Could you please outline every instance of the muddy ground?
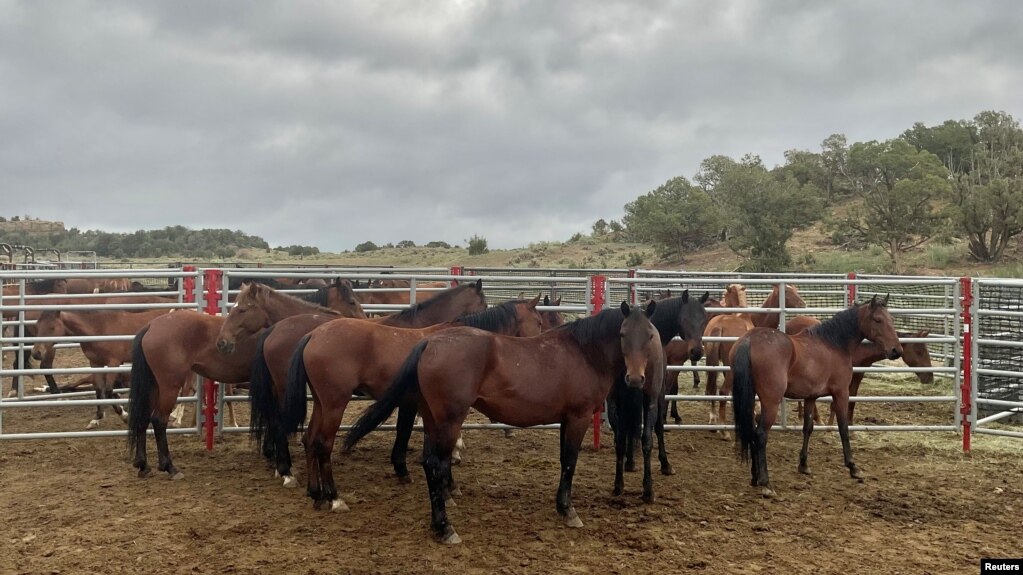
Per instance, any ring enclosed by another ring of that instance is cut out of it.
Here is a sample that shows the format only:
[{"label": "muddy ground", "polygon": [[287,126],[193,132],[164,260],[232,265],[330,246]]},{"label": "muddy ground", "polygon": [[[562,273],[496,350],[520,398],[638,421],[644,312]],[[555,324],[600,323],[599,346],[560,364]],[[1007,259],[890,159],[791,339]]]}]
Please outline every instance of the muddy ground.
[{"label": "muddy ground", "polygon": [[[578,530],[564,528],[554,509],[558,471],[556,431],[520,431],[510,439],[495,431],[467,431],[465,463],[454,469],[464,493],[448,514],[465,542],[457,547],[440,546],[431,539],[426,485],[416,465],[413,485],[398,485],[387,462],[392,435],[384,431],[370,435],[350,457],[335,455],[335,475],[350,512],[315,512],[302,489],[283,489],[241,434],[226,434],[210,453],[195,436],[171,436],[171,450],[186,479],[172,483],[164,476],[138,480],[127,459],[124,438],[0,442],[0,574],[17,573],[678,573],[977,573],[981,557],[1023,556],[1023,442],[978,436],[971,459],[961,455],[960,439],[951,433],[854,434],[854,456],[868,477],[861,483],[848,478],[836,433],[817,433],[811,445],[811,477],[796,473],[800,437],[798,433],[772,432],[769,454],[777,500],[765,500],[748,485],[748,468],[736,460],[732,444],[708,432],[670,432],[666,441],[677,475],[655,477],[656,504],[641,503],[641,476],[629,473],[624,497],[611,497],[614,463],[609,436],[599,453],[587,448],[580,457],[573,500],[585,526]],[[3,432],[81,429],[91,419],[92,408],[4,410]],[[950,407],[942,405],[864,404],[858,413],[869,423],[948,423]],[[950,384],[872,383],[866,380],[864,393],[950,393]],[[704,408],[685,406],[688,421],[704,422]],[[297,475],[305,481],[301,447],[295,449]],[[102,429],[124,429],[121,421],[108,415]]]}]

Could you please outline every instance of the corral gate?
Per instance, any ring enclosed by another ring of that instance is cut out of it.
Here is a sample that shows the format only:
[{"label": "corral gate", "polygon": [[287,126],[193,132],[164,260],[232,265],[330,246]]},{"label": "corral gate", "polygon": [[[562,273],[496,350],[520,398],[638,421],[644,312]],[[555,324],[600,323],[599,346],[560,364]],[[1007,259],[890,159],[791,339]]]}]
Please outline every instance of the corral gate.
[{"label": "corral gate", "polygon": [[[416,282],[453,282],[483,279],[491,302],[539,291],[563,298],[562,312],[591,314],[625,299],[640,303],[655,291],[689,289],[697,295],[706,289],[717,296],[726,284],[740,282],[748,287],[750,308],[721,311],[800,313],[827,317],[854,301],[879,293],[892,295],[890,304],[898,326],[905,329],[925,327],[931,331],[925,341],[945,365],[929,369],[937,375],[954,378],[957,383],[951,396],[889,397],[860,397],[860,401],[921,401],[949,403],[951,416],[947,425],[872,426],[858,425],[850,429],[882,431],[950,431],[964,428],[964,448],[968,449],[970,432],[1023,436],[1021,432],[986,427],[996,421],[1018,419],[1023,408],[1019,379],[1023,374],[1018,362],[1023,346],[1019,336],[1023,311],[1019,306],[1023,282],[1016,280],[979,280],[925,277],[828,274],[741,274],[672,272],[628,269],[572,270],[503,268],[293,268],[284,266],[271,268],[181,268],[157,270],[102,270],[94,272],[0,271],[4,283],[18,283],[38,277],[131,277],[149,285],[176,284],[167,291],[177,296],[182,305],[212,313],[227,313],[232,277],[344,277],[352,280],[409,279],[411,297],[414,302]],[[25,397],[24,386],[17,387],[18,398],[5,398],[0,405],[0,440],[77,436],[124,435],[123,431],[11,434],[3,431],[3,412],[29,406],[63,406],[126,402],[122,400],[78,399],[70,395],[57,398]],[[22,289],[17,295],[4,298],[0,305],[5,317],[0,326],[14,328],[14,333],[0,336],[4,351],[22,350],[39,339],[24,336],[26,300],[46,296],[27,296]],[[224,401],[245,401],[245,396],[225,397],[215,382],[206,382],[192,401],[202,401],[206,418],[224,431],[245,431],[241,428],[224,428],[220,415]],[[809,308],[787,309],[783,300],[773,311],[757,307],[775,285],[796,285]],[[0,380],[45,373],[41,370],[24,370],[16,364],[12,369],[0,369]],[[856,371],[921,372],[922,368],[876,367]],[[718,398],[681,394],[678,400],[707,402]],[[673,426],[678,429],[715,429],[720,427],[693,424]],[[670,366],[675,371],[709,370],[702,366]],[[53,373],[88,373],[88,368],[49,371]],[[505,428],[501,425],[475,424],[480,428]],[[74,338],[50,338],[66,345]],[[211,442],[214,425],[209,425],[206,439]],[[196,432],[198,428],[177,432]]]}]

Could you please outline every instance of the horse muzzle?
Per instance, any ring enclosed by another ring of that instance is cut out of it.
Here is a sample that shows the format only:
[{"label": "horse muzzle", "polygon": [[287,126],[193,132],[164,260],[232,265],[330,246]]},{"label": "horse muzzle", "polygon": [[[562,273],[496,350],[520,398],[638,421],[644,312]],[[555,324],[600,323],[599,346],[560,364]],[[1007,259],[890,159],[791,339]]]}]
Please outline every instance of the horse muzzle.
[{"label": "horse muzzle", "polygon": [[43,357],[43,353],[37,349],[33,349],[31,353],[32,358],[33,358],[39,361],[42,361]]},{"label": "horse muzzle", "polygon": [[643,388],[645,384],[645,374],[634,375],[630,374],[626,374],[625,378],[625,382],[628,387],[633,388]]},{"label": "horse muzzle", "polygon": [[889,352],[888,355],[888,359],[893,360],[899,359],[902,355],[902,351],[896,348],[892,348]]},{"label": "horse muzzle", "polygon": [[232,354],[235,350],[235,346],[234,342],[230,342],[223,339],[217,340],[216,346],[219,352],[223,354]]},{"label": "horse muzzle", "polygon": [[700,360],[703,356],[704,352],[702,345],[700,345],[691,348],[689,355],[691,360],[695,362]]}]

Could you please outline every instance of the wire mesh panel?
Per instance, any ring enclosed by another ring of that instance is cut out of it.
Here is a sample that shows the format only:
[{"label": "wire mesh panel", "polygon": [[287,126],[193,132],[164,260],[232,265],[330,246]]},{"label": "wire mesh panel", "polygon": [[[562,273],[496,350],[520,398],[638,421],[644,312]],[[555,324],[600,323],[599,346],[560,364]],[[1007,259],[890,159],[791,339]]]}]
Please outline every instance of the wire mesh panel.
[{"label": "wire mesh panel", "polygon": [[[862,301],[875,295],[882,297],[888,294],[890,306],[902,309],[912,308],[929,309],[950,309],[955,307],[955,295],[952,285],[912,284],[899,283],[890,285],[883,284],[877,285],[861,286],[857,294],[857,299]],[[946,314],[908,314],[895,317],[896,329],[910,331],[927,330],[931,335],[954,336],[954,326],[950,317]],[[932,357],[943,359],[946,365],[952,365],[952,344],[931,344]],[[913,276],[859,275],[860,279],[896,279],[900,280],[911,279]]]},{"label": "wire mesh panel", "polygon": [[[550,296],[553,301],[560,297],[564,306],[584,306],[588,305],[586,284],[575,282],[559,282],[557,278],[576,278],[595,275],[601,275],[611,278],[622,278],[629,277],[630,269],[592,269],[520,268],[494,267],[465,267],[463,272],[470,275],[500,276],[505,277],[549,277],[550,281],[511,281],[500,284],[488,284],[485,288],[488,296],[494,295],[495,300],[518,298],[520,293],[527,297],[532,297],[539,293]],[[609,285],[606,301],[610,304],[616,304],[630,299],[628,288],[620,285]]]},{"label": "wire mesh panel", "polygon": [[[977,346],[975,364],[978,369],[977,382],[977,397],[984,400],[1023,402],[1023,378],[1005,373],[991,373],[984,370],[1004,372],[1023,372],[1023,348],[1016,346],[1023,345],[1023,282],[978,281],[977,292],[976,332]],[[1004,407],[978,402],[978,414],[985,415],[1005,411]],[[1016,415],[1011,418],[1016,422],[1023,422],[1023,417]]]}]

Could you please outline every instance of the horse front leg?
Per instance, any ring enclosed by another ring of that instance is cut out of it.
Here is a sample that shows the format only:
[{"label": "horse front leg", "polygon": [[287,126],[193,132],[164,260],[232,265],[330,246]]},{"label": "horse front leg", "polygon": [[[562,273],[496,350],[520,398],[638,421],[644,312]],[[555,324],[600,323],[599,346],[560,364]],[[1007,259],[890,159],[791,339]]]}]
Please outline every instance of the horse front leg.
[{"label": "horse front leg", "polygon": [[[450,476],[451,456],[458,433],[457,427],[450,424],[441,424],[445,427],[439,429],[431,425],[427,425],[428,430],[424,439],[423,458],[422,463],[430,496],[431,508],[431,528],[443,544],[459,544],[462,540],[448,520],[446,510],[449,498],[447,483]],[[430,428],[434,428],[431,433]]]},{"label": "horse front leg", "polygon": [[842,443],[844,462],[852,478],[862,480],[863,476],[860,470],[854,462],[852,456],[849,438],[848,419],[848,408],[849,402],[847,393],[838,392],[837,394],[833,393],[833,403],[838,424],[839,432]]},{"label": "horse front leg", "polygon": [[[97,400],[102,400],[106,398],[105,388],[106,389],[104,379],[106,374],[95,374],[94,380],[95,390],[95,395]],[[90,430],[99,427],[100,423],[104,416],[103,405],[101,404],[96,405],[96,413],[95,418],[88,423],[85,429]]]},{"label": "horse front leg", "polygon": [[[617,424],[613,429],[616,460],[616,467],[613,491],[613,496],[621,496],[624,490],[624,465],[626,450],[626,445],[629,440],[625,425],[624,427],[619,420]],[[562,460],[565,456],[565,425],[563,424],[561,428],[561,434],[560,443],[562,451]],[[559,499],[559,513],[561,509]],[[612,400],[609,405],[616,402]]]},{"label": "horse front leg", "polygon": [[407,466],[407,452],[416,417],[417,407],[415,398],[407,399],[398,407],[395,441],[391,453],[391,464],[400,483],[411,483],[411,478]]},{"label": "horse front leg", "polygon": [[806,399],[803,403],[803,440],[798,469],[800,473],[807,474],[811,473],[807,463],[808,457],[808,448],[810,436],[813,430],[816,417],[816,403],[814,399]]},{"label": "horse front leg", "polygon": [[[680,372],[674,371],[666,371],[666,390],[668,395],[677,395],[679,391],[679,382]],[[671,404],[671,416],[675,424],[679,424],[683,421],[678,410],[678,402],[672,399]]]},{"label": "horse front leg", "polygon": [[[588,427],[589,418],[585,413],[582,417],[567,418],[562,421],[560,435],[560,453],[561,475],[556,500],[557,510],[564,520],[566,526],[574,528],[581,528],[583,524],[572,504],[571,498],[572,484],[578,457],[582,442]],[[623,427],[620,422],[618,427]]]},{"label": "horse front leg", "polygon": [[768,498],[775,497],[776,493],[770,485],[767,460],[767,454],[768,434],[776,420],[781,399],[765,403],[761,398],[761,412],[757,422],[755,445],[755,452],[753,464],[755,466],[754,475],[755,486],[761,487],[763,497]]},{"label": "horse front leg", "polygon": [[653,503],[655,499],[653,488],[653,484],[651,466],[651,460],[653,436],[653,429],[657,420],[659,411],[657,399],[644,394],[643,403],[642,430],[641,436],[644,461],[643,492],[642,498],[645,503]]},{"label": "horse front leg", "polygon": [[664,428],[667,412],[667,402],[662,396],[658,402],[658,413],[656,423],[654,428],[658,442],[658,455],[660,463],[660,470],[663,475],[671,476],[675,473],[667,457],[667,452],[664,440]]}]

